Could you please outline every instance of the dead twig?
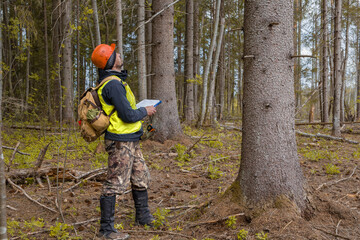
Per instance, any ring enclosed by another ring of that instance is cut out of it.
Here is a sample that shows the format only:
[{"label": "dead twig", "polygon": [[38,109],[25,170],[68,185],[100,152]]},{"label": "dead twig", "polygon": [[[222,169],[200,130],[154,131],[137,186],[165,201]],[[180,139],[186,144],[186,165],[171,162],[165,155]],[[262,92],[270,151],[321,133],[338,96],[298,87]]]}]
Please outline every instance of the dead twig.
[{"label": "dead twig", "polygon": [[197,143],[201,141],[201,140],[205,135],[205,133],[203,133],[197,141],[185,152],[185,154],[189,154],[191,150],[195,147]]},{"label": "dead twig", "polygon": [[6,207],[12,210],[16,211],[19,210],[9,205],[6,205]]},{"label": "dead twig", "polygon": [[24,189],[14,183],[8,178],[6,178],[6,179],[11,186],[21,191],[28,199],[41,206],[44,208],[45,208],[52,212],[57,213],[57,211],[37,201],[29,196]]},{"label": "dead twig", "polygon": [[326,186],[330,186],[336,184],[347,180],[351,178],[354,174],[357,168],[357,167],[356,165],[352,172],[350,176],[345,178],[340,179],[335,181],[324,183],[320,185],[319,186],[316,190],[317,190],[317,191]]},{"label": "dead twig", "polygon": [[195,208],[199,206],[197,205],[187,205],[185,206],[179,206],[171,207],[167,207],[164,209],[171,210],[176,210],[180,209]]},{"label": "dead twig", "polygon": [[314,134],[305,133],[297,130],[295,132],[300,135],[302,136],[316,138],[323,138],[329,140],[333,140],[337,141],[346,142],[354,144],[359,144],[359,142],[343,138],[339,137],[336,137],[328,135],[317,133],[316,135]]},{"label": "dead twig", "polygon": [[[16,151],[16,152],[22,155],[26,155],[29,156],[32,154],[22,152],[17,150]],[[15,148],[4,146],[2,146],[2,148],[11,150],[15,150]]]},{"label": "dead twig", "polygon": [[94,173],[99,171],[103,171],[107,169],[106,167],[102,168],[99,168],[85,173],[77,177],[73,176],[77,181]]},{"label": "dead twig", "polygon": [[348,240],[351,240],[351,238],[350,238],[336,234],[332,233],[328,231],[317,227],[312,227],[314,228],[325,233],[333,236],[336,237]]},{"label": "dead twig", "polygon": [[244,213],[240,213],[232,215],[220,219],[214,220],[203,222],[196,223],[189,226],[189,228],[190,228],[201,225],[211,224],[216,223],[227,220],[228,218],[233,217],[242,216],[246,214]]},{"label": "dead twig", "polygon": [[340,219],[336,227],[336,229],[335,233],[338,234],[338,229],[340,224],[342,220]]},{"label": "dead twig", "polygon": [[11,157],[9,161],[8,168],[8,170],[9,172],[12,165],[12,163],[15,157],[15,155],[20,144],[20,142],[17,142],[17,143],[14,149]]},{"label": "dead twig", "polygon": [[[104,171],[97,173],[88,177],[85,179],[83,180],[86,181],[97,176],[105,173],[105,171]],[[64,193],[69,191],[81,184],[83,181],[81,181],[77,183],[71,187],[65,190],[64,189]]]}]

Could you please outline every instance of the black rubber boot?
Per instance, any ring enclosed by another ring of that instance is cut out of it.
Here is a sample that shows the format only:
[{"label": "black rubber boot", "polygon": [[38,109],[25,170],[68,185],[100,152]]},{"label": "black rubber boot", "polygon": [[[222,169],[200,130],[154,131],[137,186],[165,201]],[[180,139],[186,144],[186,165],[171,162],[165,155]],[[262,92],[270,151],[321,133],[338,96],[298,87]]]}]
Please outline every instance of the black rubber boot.
[{"label": "black rubber boot", "polygon": [[152,227],[153,227],[153,221],[155,220],[153,216],[150,213],[150,211],[148,205],[148,195],[147,190],[140,191],[138,190],[134,190],[133,188],[132,193],[134,201],[135,204],[136,214],[135,222],[140,225],[146,225]]},{"label": "black rubber boot", "polygon": [[125,233],[120,233],[114,228],[115,212],[116,195],[110,196],[106,196],[102,195],[100,198],[100,203],[101,215],[100,224],[99,237],[101,237],[104,239],[124,240],[129,238],[129,235]]}]

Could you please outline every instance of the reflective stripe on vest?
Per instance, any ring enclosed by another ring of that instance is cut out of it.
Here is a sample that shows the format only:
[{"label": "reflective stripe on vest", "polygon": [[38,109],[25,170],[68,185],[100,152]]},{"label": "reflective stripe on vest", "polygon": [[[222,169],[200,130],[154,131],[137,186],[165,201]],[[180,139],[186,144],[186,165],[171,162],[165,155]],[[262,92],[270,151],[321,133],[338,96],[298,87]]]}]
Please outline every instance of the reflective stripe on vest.
[{"label": "reflective stripe on vest", "polygon": [[[134,133],[140,130],[142,126],[141,121],[138,121],[134,123],[127,123],[121,120],[118,116],[117,111],[115,111],[110,117],[110,124],[107,130],[108,132],[116,134],[129,134]],[[133,109],[137,109],[136,106],[136,102],[135,97],[127,83],[122,81],[121,79],[115,76],[112,76],[113,78],[106,82],[99,88],[97,92],[98,92],[99,99],[102,105],[103,110],[108,116],[114,108],[114,106],[112,105],[108,105],[104,100],[102,96],[102,91],[106,84],[110,82],[112,80],[117,80],[121,82],[125,87],[126,93],[126,97],[130,104],[132,108]]]}]

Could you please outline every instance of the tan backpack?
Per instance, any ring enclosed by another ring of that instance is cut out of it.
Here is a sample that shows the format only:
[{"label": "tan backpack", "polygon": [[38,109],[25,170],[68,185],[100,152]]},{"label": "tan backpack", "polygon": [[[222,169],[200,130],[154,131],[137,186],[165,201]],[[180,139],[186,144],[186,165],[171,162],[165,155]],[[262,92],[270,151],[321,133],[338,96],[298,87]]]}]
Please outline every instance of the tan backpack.
[{"label": "tan backpack", "polygon": [[81,134],[85,141],[90,142],[95,141],[99,136],[103,134],[110,124],[110,116],[115,112],[115,108],[108,116],[102,109],[102,105],[101,105],[97,91],[103,84],[109,80],[118,79],[111,76],[101,81],[102,82],[95,87],[88,88],[80,97],[80,102],[78,106],[78,115],[80,119],[79,122],[80,126]]}]

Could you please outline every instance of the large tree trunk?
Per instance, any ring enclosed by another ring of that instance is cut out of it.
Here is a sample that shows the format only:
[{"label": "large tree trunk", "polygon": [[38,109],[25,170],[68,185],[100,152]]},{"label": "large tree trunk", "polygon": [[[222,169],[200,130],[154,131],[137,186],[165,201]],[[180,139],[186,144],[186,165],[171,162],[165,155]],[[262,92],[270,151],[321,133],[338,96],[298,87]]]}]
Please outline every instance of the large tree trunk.
[{"label": "large tree trunk", "polygon": [[213,34],[210,45],[208,57],[205,68],[204,72],[203,83],[203,92],[202,99],[201,112],[199,124],[201,126],[203,123],[205,118],[206,110],[206,104],[208,100],[208,76],[210,71],[210,67],[212,62],[212,58],[215,47],[216,40],[217,36],[219,22],[220,8],[221,4],[221,0],[217,0],[216,14],[215,16],[214,25],[214,29]]},{"label": "large tree trunk", "polygon": [[334,93],[333,116],[333,125],[332,134],[337,137],[341,136],[340,127],[340,108],[341,100],[340,102],[342,81],[341,78],[341,24],[342,4],[342,0],[335,0],[335,9],[336,13],[335,18],[335,28],[334,51]]},{"label": "large tree trunk", "polygon": [[321,81],[322,85],[321,87],[322,93],[321,91],[322,99],[321,107],[322,111],[322,121],[324,122],[328,122],[329,120],[328,107],[329,109],[328,87],[328,48],[327,37],[328,33],[327,28],[327,0],[322,0],[322,12],[321,16],[322,38],[322,62]]},{"label": "large tree trunk", "polygon": [[[6,204],[6,189],[5,174],[5,170],[4,157],[2,149],[2,131],[0,131],[0,239],[2,240],[6,240],[7,238],[7,225]],[[3,72],[2,65],[0,65],[0,129],[2,129],[2,102],[3,82]],[[3,60],[2,54],[3,50],[3,41],[2,28],[0,28],[0,64]],[[3,13],[4,12],[0,11],[0,23],[3,24]],[[2,0],[0,3],[0,9],[2,9]]]},{"label": "large tree trunk", "polygon": [[194,44],[194,0],[186,0],[186,37],[185,42],[186,40],[185,55],[185,75],[186,91],[185,106],[184,104],[185,119],[187,123],[191,123],[195,119],[194,110],[194,81],[193,83],[194,75],[194,68],[193,64],[194,56],[193,48]]},{"label": "large tree trunk", "polygon": [[139,0],[138,13],[138,51],[138,76],[139,100],[143,100],[143,99],[147,98],[147,88],[146,69],[146,62],[145,41],[145,24],[144,26],[145,18],[145,0]]},{"label": "large tree trunk", "polygon": [[299,209],[303,210],[305,206],[304,177],[298,160],[294,126],[294,82],[293,61],[289,54],[293,52],[293,2],[278,0],[269,1],[257,0],[245,1],[245,15],[244,32],[245,36],[244,49],[244,56],[253,56],[244,59],[244,64],[243,133],[241,159],[239,174],[233,186],[239,189],[239,195],[245,205],[258,207],[274,203],[280,197],[285,196],[296,203]]},{"label": "large tree trunk", "polygon": [[[153,20],[153,33],[152,37],[155,44],[153,45],[152,62],[152,71],[154,75],[152,79],[152,98],[162,100],[163,103],[158,107],[158,110],[153,119],[154,123],[154,126],[157,130],[155,137],[156,140],[163,141],[167,139],[174,138],[182,134],[182,131],[179,119],[177,108],[175,84],[174,61],[174,43],[173,39],[174,19],[173,21],[174,13],[174,8],[171,6],[165,10]],[[154,12],[158,12],[173,2],[171,0],[157,0],[153,2],[153,8]]]},{"label": "large tree trunk", "polygon": [[123,28],[122,9],[122,0],[116,0],[116,10],[117,8],[116,17],[116,22],[117,44],[118,51],[123,59],[124,59],[123,46]]},{"label": "large tree trunk", "polygon": [[65,9],[64,14],[63,27],[64,31],[64,35],[63,64],[63,71],[62,71],[64,91],[63,90],[64,104],[64,113],[63,120],[70,123],[74,122],[74,113],[73,109],[74,105],[73,82],[72,77],[72,52],[71,33],[70,24],[71,18],[72,4],[72,0],[67,0],[63,3],[65,4],[64,9]]},{"label": "large tree trunk", "polygon": [[99,24],[98,15],[97,0],[92,0],[93,15],[94,19],[95,31],[95,44],[96,46],[100,44],[101,44],[101,40],[100,29]]}]

